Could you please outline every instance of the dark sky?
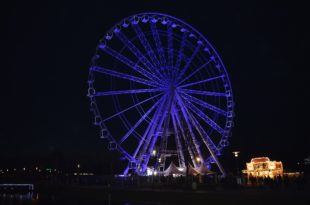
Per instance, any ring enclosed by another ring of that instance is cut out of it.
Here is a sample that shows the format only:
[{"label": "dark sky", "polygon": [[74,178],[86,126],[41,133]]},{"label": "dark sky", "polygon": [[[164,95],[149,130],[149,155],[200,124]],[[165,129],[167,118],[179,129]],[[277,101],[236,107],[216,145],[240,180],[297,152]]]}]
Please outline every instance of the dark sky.
[{"label": "dark sky", "polygon": [[310,154],[308,128],[309,121],[307,97],[309,96],[308,84],[309,66],[306,62],[306,48],[309,48],[309,32],[303,5],[290,5],[282,2],[262,1],[152,1],[102,1],[37,1],[27,1],[13,2],[9,5],[2,6],[4,16],[1,25],[1,36],[0,107],[0,158],[4,163],[9,160],[20,163],[36,158],[45,157],[55,152],[59,152],[72,159],[82,157],[88,160],[111,160],[116,153],[106,152],[106,144],[98,138],[97,129],[93,125],[86,95],[87,87],[88,67],[98,41],[108,29],[121,19],[138,12],[151,11],[159,11],[178,17],[199,30],[215,47],[224,61],[231,79],[236,105],[235,112],[236,116],[231,143],[222,160],[226,163],[230,163],[232,150],[240,150],[244,160],[249,160],[251,156],[268,156],[292,165]]}]

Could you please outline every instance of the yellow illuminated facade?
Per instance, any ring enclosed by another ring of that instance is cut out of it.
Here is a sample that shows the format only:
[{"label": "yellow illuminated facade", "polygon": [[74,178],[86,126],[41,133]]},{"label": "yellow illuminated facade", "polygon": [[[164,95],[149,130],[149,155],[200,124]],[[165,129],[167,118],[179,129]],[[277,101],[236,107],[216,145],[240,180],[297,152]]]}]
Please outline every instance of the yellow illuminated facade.
[{"label": "yellow illuminated facade", "polygon": [[257,157],[259,158],[255,158],[251,159],[251,162],[245,164],[247,169],[242,171],[245,175],[246,173],[248,177],[268,177],[273,178],[277,176],[283,176],[283,166],[281,161],[269,161],[271,160],[267,157]]}]

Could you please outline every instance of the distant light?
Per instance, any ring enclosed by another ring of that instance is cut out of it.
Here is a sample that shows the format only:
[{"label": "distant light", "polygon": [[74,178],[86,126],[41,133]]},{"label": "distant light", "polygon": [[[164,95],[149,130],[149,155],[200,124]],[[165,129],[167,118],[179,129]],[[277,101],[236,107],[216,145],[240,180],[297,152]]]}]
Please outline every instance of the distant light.
[{"label": "distant light", "polygon": [[36,165],[35,170],[38,170],[38,167]]},{"label": "distant light", "polygon": [[12,169],[15,171],[16,171],[16,168]]},{"label": "distant light", "polygon": [[79,164],[77,164],[77,168],[80,168],[82,166]]},{"label": "distant light", "polygon": [[23,170],[24,171],[27,169],[24,167]]},{"label": "distant light", "polygon": [[237,158],[239,155],[240,151],[236,151],[232,152],[234,154],[234,158],[235,156]]},{"label": "distant light", "polygon": [[157,174],[157,171],[154,171],[154,176],[158,175]]},{"label": "distant light", "polygon": [[92,176],[95,174],[93,173],[80,173],[74,172],[73,175],[75,176],[79,175],[88,176]]},{"label": "distant light", "polygon": [[153,150],[152,152],[152,156],[155,156],[156,154],[156,150]]},{"label": "distant light", "polygon": [[153,169],[149,168],[147,168],[147,174],[145,175],[149,176],[153,174]]},{"label": "distant light", "polygon": [[199,162],[201,161],[200,157],[196,157],[196,161]]},{"label": "distant light", "polygon": [[160,159],[159,157],[158,162],[161,162],[161,158]]}]

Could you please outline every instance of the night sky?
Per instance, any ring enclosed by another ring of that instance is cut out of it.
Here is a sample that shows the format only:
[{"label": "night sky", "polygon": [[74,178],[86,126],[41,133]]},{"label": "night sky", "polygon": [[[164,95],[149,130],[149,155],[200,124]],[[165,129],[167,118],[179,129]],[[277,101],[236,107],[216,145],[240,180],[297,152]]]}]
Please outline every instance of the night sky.
[{"label": "night sky", "polygon": [[199,30],[214,46],[226,65],[231,81],[235,98],[235,125],[229,147],[221,159],[227,168],[232,164],[232,151],[237,150],[241,151],[241,159],[246,161],[255,156],[268,156],[273,159],[284,161],[284,166],[293,167],[295,163],[310,155],[308,102],[309,92],[308,88],[309,64],[306,60],[306,48],[309,48],[309,23],[302,5],[293,6],[282,2],[262,1],[152,1],[101,1],[74,1],[70,2],[38,1],[27,1],[13,2],[9,5],[1,6],[4,11],[1,26],[0,111],[0,163],[2,167],[7,163],[24,164],[58,154],[68,159],[95,162],[113,161],[119,157],[117,153],[107,151],[105,142],[99,139],[97,128],[92,125],[92,115],[89,111],[89,102],[86,96],[88,72],[90,61],[99,40],[110,27],[123,18],[139,12],[156,11],[173,15],[183,20]]}]

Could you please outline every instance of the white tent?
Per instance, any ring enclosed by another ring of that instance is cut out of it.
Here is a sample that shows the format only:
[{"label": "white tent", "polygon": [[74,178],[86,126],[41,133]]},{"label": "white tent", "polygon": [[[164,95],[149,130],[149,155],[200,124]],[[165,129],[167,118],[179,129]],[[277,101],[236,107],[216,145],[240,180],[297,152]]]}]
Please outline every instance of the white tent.
[{"label": "white tent", "polygon": [[203,162],[200,166],[200,167],[195,168],[195,170],[198,174],[203,175],[215,174],[216,173],[208,169],[208,168]]},{"label": "white tent", "polygon": [[191,175],[195,176],[199,174],[199,172],[189,164],[188,169],[189,170],[185,172],[186,174],[186,172],[189,174],[187,175]]},{"label": "white tent", "polygon": [[180,175],[184,175],[185,173],[184,171],[180,171],[182,170],[176,166],[172,161],[171,164],[169,166],[163,173],[164,176],[168,176],[173,174]]}]

